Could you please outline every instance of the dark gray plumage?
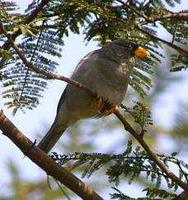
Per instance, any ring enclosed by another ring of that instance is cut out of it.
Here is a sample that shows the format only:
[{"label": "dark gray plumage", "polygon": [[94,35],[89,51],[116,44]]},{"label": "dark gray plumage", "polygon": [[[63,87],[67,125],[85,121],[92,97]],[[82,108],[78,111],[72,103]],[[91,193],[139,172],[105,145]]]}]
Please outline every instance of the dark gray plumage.
[{"label": "dark gray plumage", "polygon": [[[94,51],[85,56],[79,63],[73,73],[71,78],[83,84],[93,91],[97,93],[97,94],[115,105],[119,105],[122,101],[124,97],[128,84],[129,75],[131,71],[135,64],[135,50],[138,49],[138,45],[135,43],[121,39],[119,39],[105,45],[100,49]],[[87,92],[72,85],[68,84],[65,89],[60,99],[57,110],[57,114],[55,118],[54,122],[48,132],[37,146],[47,153],[51,150],[66,129],[68,127],[72,124],[81,119],[93,117],[98,116],[100,108],[96,101],[96,99],[90,96]]]}]

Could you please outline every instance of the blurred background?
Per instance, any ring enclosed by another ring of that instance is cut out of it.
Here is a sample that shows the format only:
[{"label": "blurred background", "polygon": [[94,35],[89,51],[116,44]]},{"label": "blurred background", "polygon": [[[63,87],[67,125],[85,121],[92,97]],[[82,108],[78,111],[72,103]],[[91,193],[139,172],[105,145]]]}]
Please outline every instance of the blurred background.
[{"label": "blurred background", "polygon": [[[187,161],[188,141],[188,77],[186,71],[170,73],[169,70],[171,64],[169,54],[169,49],[160,49],[165,57],[155,69],[155,75],[153,79],[153,87],[146,100],[147,104],[151,109],[152,113],[153,125],[149,127],[149,133],[145,139],[152,149],[159,153],[170,154],[173,152],[179,152],[179,157]],[[52,189],[48,187],[46,174],[20,152],[18,148],[6,137],[0,134],[0,172],[1,176],[0,187],[0,200],[5,200],[30,199],[41,200],[62,199],[62,192],[67,200],[70,197],[75,200],[79,199],[68,190],[62,186],[61,190],[54,181],[50,179]],[[111,116],[101,119],[93,119],[82,121],[71,127],[63,136],[54,150],[60,153],[89,152],[120,153],[124,151],[128,140],[131,136],[125,132],[121,124],[112,114]],[[27,135],[30,139],[39,141],[48,130],[54,119],[56,111],[57,104],[66,83],[58,81],[51,81],[48,91],[44,95],[44,97],[37,108],[33,110],[28,110],[25,114],[20,111],[13,117],[12,111],[7,109],[4,105],[4,101],[0,98],[0,105],[4,112],[23,133]],[[70,76],[80,59],[89,52],[98,48],[96,41],[85,42],[83,35],[70,34],[65,40],[65,45],[63,49],[63,55],[61,60],[57,60],[61,66],[57,69],[59,73],[65,76]],[[104,199],[109,199],[109,193],[113,190],[104,176],[93,176],[89,179],[85,178],[84,181],[92,185],[97,191],[102,192]],[[128,185],[126,179],[120,187],[123,191],[125,187],[128,195],[134,197],[145,195],[140,191],[150,183],[140,178],[137,183]],[[124,103],[126,105],[132,104],[138,98],[130,88]],[[31,1],[14,0],[19,6],[22,13]],[[176,11],[188,9],[188,4],[183,0],[181,5],[174,8]],[[166,40],[170,40],[170,35],[161,29],[158,35]],[[80,171],[75,172],[80,176]]]}]

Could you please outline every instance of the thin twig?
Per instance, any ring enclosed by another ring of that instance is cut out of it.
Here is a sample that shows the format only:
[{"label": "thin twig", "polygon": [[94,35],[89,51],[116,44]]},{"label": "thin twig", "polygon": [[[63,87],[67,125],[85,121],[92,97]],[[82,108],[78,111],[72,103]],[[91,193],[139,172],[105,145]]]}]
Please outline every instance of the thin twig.
[{"label": "thin twig", "polygon": [[150,24],[152,22],[149,17],[142,12],[138,10],[126,2],[125,2],[121,0],[116,0],[123,5],[125,7],[126,7],[135,13],[139,16],[145,19],[145,21],[149,22]]},{"label": "thin twig", "polygon": [[[39,35],[39,37],[38,38],[35,46],[32,50],[31,57],[29,62],[32,63],[35,57],[35,52],[37,51],[39,44],[39,42],[42,36],[43,30],[44,29],[41,29]],[[22,98],[22,96],[24,92],[25,87],[27,83],[27,79],[30,71],[30,68],[27,67],[27,68],[24,79],[23,84],[21,90],[21,91],[18,102],[19,104]],[[42,24],[42,27],[45,22],[44,20]],[[43,45],[42,43],[41,46]]]},{"label": "thin twig", "polygon": [[[41,11],[43,7],[47,5],[50,1],[51,0],[41,0],[41,1],[38,5],[30,14],[26,16],[23,22],[23,24],[27,24],[33,21],[36,17]],[[18,30],[12,33],[11,36],[12,40],[14,41],[18,36],[22,34],[21,30],[19,28]],[[3,49],[7,50],[9,49],[11,45],[9,41],[8,40],[0,47]],[[1,66],[4,61],[4,59],[3,57],[0,61],[0,64]]]},{"label": "thin twig", "polygon": [[149,19],[153,22],[159,21],[165,19],[174,19],[172,20],[177,19],[188,19],[188,12],[177,12],[171,13],[172,12],[169,13],[161,16],[153,17],[155,18],[151,18]]},{"label": "thin twig", "polygon": [[88,92],[91,96],[96,97],[97,97],[97,94],[89,89],[89,88],[78,82],[74,80],[67,78],[67,77],[56,74],[54,74],[43,69],[39,68],[35,66],[30,62],[28,61],[24,55],[20,50],[17,45],[16,45],[12,39],[11,35],[7,33],[6,29],[5,28],[2,23],[1,21],[0,23],[0,29],[8,39],[9,43],[16,52],[24,64],[26,66],[31,69],[35,72],[44,75],[46,78],[51,79],[55,79],[64,81],[82,89]]},{"label": "thin twig", "polygon": [[148,17],[148,20],[146,20],[140,23],[142,25],[147,25],[149,23],[154,23],[158,21],[169,20],[167,21],[171,20],[173,23],[173,20],[179,20],[188,19],[188,12],[173,12],[167,11],[168,13],[163,15],[152,17]]},{"label": "thin twig", "polygon": [[149,23],[154,23],[158,21],[160,21],[166,19],[188,19],[188,13],[187,11],[183,12],[184,11],[176,12],[167,11],[168,13],[163,15],[152,17],[148,17],[150,16],[145,15],[145,13],[141,12],[134,7],[129,4],[128,3],[121,0],[117,0],[117,2],[121,3],[124,7],[126,7],[135,13],[139,16],[143,18],[146,21],[141,24],[143,25]]},{"label": "thin twig", "polygon": [[136,138],[136,139],[141,145],[150,157],[150,159],[154,161],[162,171],[178,185],[183,189],[188,192],[188,185],[179,179],[175,174],[170,171],[168,167],[164,165],[164,164],[150,148],[146,143],[141,135],[139,135],[125,119],[117,109],[114,113],[119,120],[121,121],[124,126],[125,130],[126,130]]},{"label": "thin twig", "polygon": [[183,49],[180,47],[174,44],[172,44],[172,43],[165,40],[157,36],[152,34],[138,26],[136,26],[137,29],[143,33],[149,36],[151,39],[160,41],[165,44],[166,44],[176,50],[181,52],[183,55],[188,56],[188,51],[184,49]]},{"label": "thin twig", "polygon": [[[143,24],[135,24],[135,26],[133,26],[141,32],[150,37],[151,39],[162,42],[162,43],[167,45],[178,51],[182,53],[183,55],[188,56],[188,51],[176,45],[171,42],[169,42],[157,36],[152,34],[149,32],[145,30],[140,26]],[[125,23],[125,19],[126,21],[127,19],[118,18],[117,20],[122,21],[120,22]],[[142,15],[141,13],[140,17]]]},{"label": "thin twig", "polygon": [[76,194],[82,198],[82,199],[87,200],[91,199],[92,200],[103,200],[91,187],[87,185],[70,172],[65,168],[59,165],[55,162],[46,154],[36,146],[20,131],[17,128],[4,114],[2,110],[0,112],[0,129],[2,130],[3,134],[7,136],[24,154],[26,156],[30,159],[48,174],[56,179],[66,186]]},{"label": "thin twig", "polygon": [[[169,13],[161,16],[153,17],[153,18],[146,15],[142,12],[138,11],[137,9],[130,5],[128,3],[121,0],[116,0],[124,6],[128,8],[138,15],[139,16],[143,18],[144,18],[145,22],[144,22],[140,25],[144,25],[149,23],[153,23],[157,21],[159,21],[165,19],[188,19],[188,12],[177,12],[173,13],[169,11]],[[187,56],[188,56],[188,51],[185,51],[187,50],[181,48],[174,44],[156,36],[143,29],[137,25],[138,26],[135,26],[138,30],[149,36],[151,38],[160,41],[177,50],[181,52]],[[121,21],[123,22],[122,18]]]},{"label": "thin twig", "polygon": [[[42,8],[50,2],[50,0],[42,0],[38,6],[30,13],[32,14],[27,15],[24,20],[23,23],[23,24],[27,24],[34,20],[39,13],[41,12]],[[14,40],[21,34],[21,30],[20,29],[11,34],[12,39]],[[8,40],[3,44],[4,45],[0,48],[6,49],[6,50],[10,48],[11,45],[10,44]]]}]

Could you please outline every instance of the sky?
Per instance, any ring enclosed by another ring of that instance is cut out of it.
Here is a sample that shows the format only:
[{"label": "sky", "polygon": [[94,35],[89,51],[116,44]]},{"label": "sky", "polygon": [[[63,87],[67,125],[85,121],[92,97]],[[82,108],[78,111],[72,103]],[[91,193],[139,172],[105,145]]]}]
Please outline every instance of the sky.
[{"label": "sky", "polygon": [[[42,135],[47,131],[55,116],[56,108],[58,101],[63,90],[66,84],[61,81],[51,81],[52,84],[49,85],[49,89],[42,100],[40,105],[35,109],[31,111],[27,111],[25,115],[21,112],[17,112],[16,116],[12,116],[12,111],[7,109],[3,104],[3,101],[0,100],[0,105],[4,112],[13,122],[20,130],[27,134],[30,139],[34,141],[37,133]],[[186,77],[180,84],[175,84],[160,96],[157,100],[153,108],[152,114],[155,123],[161,124],[167,128],[172,124],[174,114],[176,111],[176,104],[181,101],[188,101],[188,94],[187,90],[188,80]],[[97,43],[93,41],[86,44],[83,35],[78,35],[70,34],[69,37],[65,38],[65,45],[63,49],[62,59],[57,61],[60,63],[60,67],[59,67],[57,72],[65,76],[70,76],[78,62],[81,58],[89,52],[98,48]],[[4,136],[0,134],[0,152],[4,152],[1,156],[0,169],[0,174],[5,175],[1,178],[1,182],[7,182],[9,178],[6,172],[6,162],[8,158],[15,160],[24,169],[23,173],[23,177],[30,177],[31,170],[34,172],[31,178],[34,180],[42,176],[45,176],[45,173],[41,174],[41,171],[26,158],[25,159],[23,155],[17,147],[13,145],[11,141]],[[107,149],[111,145],[122,138],[121,134],[115,137],[108,134],[108,144],[101,144],[106,139],[105,137],[96,139],[95,143],[100,146],[104,145],[103,150]],[[31,1],[27,0],[13,0],[19,5],[23,11]],[[188,9],[188,4],[187,6],[186,1],[182,1],[184,5],[183,9]],[[159,36],[164,36],[165,33],[161,31]],[[180,72],[177,76],[184,76]],[[3,191],[3,187],[1,187],[0,192]],[[182,7],[177,7],[177,9],[182,9]],[[103,128],[105,132],[105,124]],[[168,149],[170,146],[168,147],[164,147]],[[8,151],[4,151],[5,148]]]}]

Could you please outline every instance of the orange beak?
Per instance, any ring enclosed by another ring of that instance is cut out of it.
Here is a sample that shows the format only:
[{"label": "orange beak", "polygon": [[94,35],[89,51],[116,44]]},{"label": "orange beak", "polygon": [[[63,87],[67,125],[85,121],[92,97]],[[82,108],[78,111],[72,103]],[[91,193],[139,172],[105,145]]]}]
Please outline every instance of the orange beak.
[{"label": "orange beak", "polygon": [[146,57],[150,55],[149,51],[148,51],[142,47],[138,47],[135,51],[136,52],[134,52],[136,57],[141,58],[142,58]]}]

